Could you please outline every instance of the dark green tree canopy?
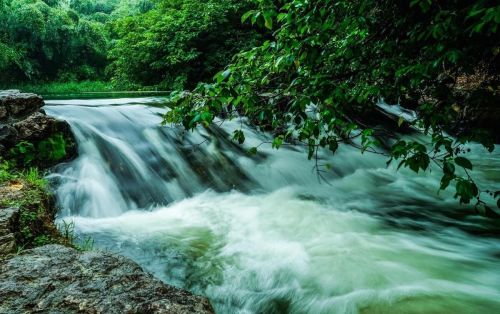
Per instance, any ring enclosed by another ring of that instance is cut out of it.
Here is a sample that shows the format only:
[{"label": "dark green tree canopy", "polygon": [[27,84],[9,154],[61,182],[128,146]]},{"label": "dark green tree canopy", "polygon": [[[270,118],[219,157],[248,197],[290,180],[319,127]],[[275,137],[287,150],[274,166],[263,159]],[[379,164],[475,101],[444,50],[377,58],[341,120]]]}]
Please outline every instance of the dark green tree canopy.
[{"label": "dark green tree canopy", "polygon": [[3,74],[0,78],[0,83],[5,84],[33,80],[80,79],[96,78],[102,72],[106,62],[106,41],[103,25],[90,20],[80,18],[76,12],[66,7],[63,1],[19,0],[3,0],[0,15],[0,70]]},{"label": "dark green tree canopy", "polygon": [[0,7],[0,72],[4,73],[0,78],[0,84],[6,87],[11,84],[31,82],[67,82],[87,80],[112,80],[112,84],[122,89],[138,89],[148,85],[168,89],[193,87],[200,81],[209,79],[230,62],[233,55],[257,45],[261,36],[249,25],[243,25],[240,20],[241,14],[255,6],[252,1],[212,0],[205,2],[190,0],[71,0],[2,0]]},{"label": "dark green tree canopy", "polygon": [[247,49],[255,45],[258,38],[257,33],[247,26],[242,25],[240,21],[241,14],[250,8],[250,1],[220,0],[210,0],[203,2],[192,0],[170,0],[158,2],[155,8],[147,13],[128,17],[118,20],[113,27],[116,39],[111,54],[112,65],[108,69],[116,84],[149,85],[159,85],[166,89],[193,87],[197,82],[208,79],[229,63],[233,55],[243,49]]}]

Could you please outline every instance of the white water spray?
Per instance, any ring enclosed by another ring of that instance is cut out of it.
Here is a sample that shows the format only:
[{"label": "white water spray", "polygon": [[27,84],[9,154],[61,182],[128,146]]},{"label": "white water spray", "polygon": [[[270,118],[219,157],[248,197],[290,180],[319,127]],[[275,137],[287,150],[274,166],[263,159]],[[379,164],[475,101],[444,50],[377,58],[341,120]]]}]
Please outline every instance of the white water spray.
[{"label": "white water spray", "polygon": [[[449,192],[437,194],[438,173],[417,175],[385,166],[384,158],[373,155],[362,156],[357,150],[343,146],[335,157],[322,155],[322,162],[332,164],[332,171],[326,175],[330,184],[320,183],[302,149],[274,151],[264,144],[257,157],[251,157],[224,137],[240,124],[225,123],[224,127],[184,135],[181,142],[179,130],[159,126],[161,110],[143,104],[153,104],[158,98],[137,99],[68,101],[49,102],[46,111],[69,121],[78,140],[80,157],[70,163],[60,166],[51,177],[58,182],[57,196],[62,207],[61,219],[74,221],[78,232],[83,236],[92,236],[97,246],[125,254],[168,283],[208,296],[219,313],[494,313],[500,306],[500,239],[493,235],[476,235],[500,230],[499,225],[484,218],[459,215],[463,211]],[[496,152],[488,157],[476,156],[476,174],[482,186],[494,187],[499,177],[499,156]],[[251,147],[269,139],[245,126],[247,145]]]}]

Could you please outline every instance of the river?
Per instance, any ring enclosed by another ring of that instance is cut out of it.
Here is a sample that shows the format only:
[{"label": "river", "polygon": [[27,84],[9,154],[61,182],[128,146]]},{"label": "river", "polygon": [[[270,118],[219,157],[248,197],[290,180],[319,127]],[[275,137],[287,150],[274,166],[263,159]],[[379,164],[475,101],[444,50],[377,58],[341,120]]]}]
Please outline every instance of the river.
[{"label": "river", "polygon": [[[48,100],[45,109],[48,114],[68,120],[79,144],[79,158],[55,168],[49,176],[54,185],[60,210],[58,221],[73,222],[79,238],[92,237],[95,248],[108,250],[128,256],[165,282],[208,297],[218,313],[495,313],[500,309],[500,223],[478,216],[468,215],[470,208],[458,204],[450,190],[438,193],[439,171],[420,174],[386,165],[385,157],[342,146],[334,157],[321,151],[321,163],[330,165],[323,175],[327,182],[320,180],[302,148],[283,148],[277,151],[264,143],[256,156],[249,156],[245,149],[227,139],[232,130],[243,126],[247,140],[246,149],[270,140],[268,136],[257,132],[241,121],[226,121],[222,125],[187,133],[171,126],[160,126],[162,97],[139,98]],[[475,163],[473,174],[483,188],[497,189],[500,176],[500,146],[491,155],[472,144],[469,156]]]}]

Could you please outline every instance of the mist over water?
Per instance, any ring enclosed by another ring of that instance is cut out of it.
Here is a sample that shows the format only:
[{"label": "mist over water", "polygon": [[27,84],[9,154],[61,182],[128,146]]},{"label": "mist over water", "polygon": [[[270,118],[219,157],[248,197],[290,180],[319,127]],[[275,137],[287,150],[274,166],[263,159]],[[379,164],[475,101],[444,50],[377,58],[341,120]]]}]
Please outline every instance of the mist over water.
[{"label": "mist over water", "polygon": [[[321,162],[332,166],[324,176],[328,183],[320,182],[306,153],[301,148],[273,150],[266,143],[260,147],[257,156],[250,157],[244,149],[228,140],[227,135],[240,126],[240,121],[224,122],[221,126],[189,133],[167,126],[160,126],[162,110],[155,106],[162,98],[149,97],[137,99],[69,100],[47,101],[46,113],[68,120],[79,144],[79,158],[69,163],[60,165],[50,177],[56,185],[56,193],[61,210],[59,220],[74,221],[78,235],[93,237],[97,248],[109,249],[131,257],[147,270],[166,282],[209,297],[218,313],[497,313],[500,306],[500,225],[483,217],[465,215],[469,209],[457,204],[451,191],[438,193],[439,171],[418,175],[405,170],[396,171],[394,166],[387,167],[385,157],[371,154],[361,155],[358,150],[345,146],[333,157],[326,152],[321,154]],[[470,157],[475,165],[473,174],[483,188],[498,189],[500,157],[498,150],[488,155],[472,144]],[[243,122],[247,148],[269,141],[268,137],[253,130]]]}]

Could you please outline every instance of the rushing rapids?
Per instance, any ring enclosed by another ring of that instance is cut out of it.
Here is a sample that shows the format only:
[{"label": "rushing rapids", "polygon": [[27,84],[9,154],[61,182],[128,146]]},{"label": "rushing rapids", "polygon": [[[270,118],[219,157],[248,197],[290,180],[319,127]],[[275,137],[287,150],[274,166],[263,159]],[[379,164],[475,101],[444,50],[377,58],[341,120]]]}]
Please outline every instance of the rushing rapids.
[{"label": "rushing rapids", "polygon": [[[69,121],[79,145],[79,158],[58,167],[50,176],[56,187],[56,193],[61,210],[59,220],[74,222],[78,235],[93,238],[97,247],[119,252],[130,257],[164,281],[209,297],[218,313],[493,313],[500,308],[500,226],[495,222],[478,216],[466,215],[466,207],[458,205],[451,191],[437,193],[439,180],[437,171],[420,175],[386,166],[386,157],[365,153],[344,145],[334,157],[321,153],[321,163],[331,165],[323,176],[328,183],[321,181],[301,148],[272,150],[267,136],[245,126],[244,121],[229,122],[193,133],[185,133],[173,127],[160,125],[163,110],[156,106],[160,98],[68,100],[47,101],[46,112]],[[471,145],[475,169],[473,173],[482,187],[494,189],[500,177],[500,156],[498,148],[494,153],[479,155],[480,149]],[[249,156],[245,149],[231,142],[226,135],[241,126],[246,130],[246,148],[262,144],[256,156]]]}]

